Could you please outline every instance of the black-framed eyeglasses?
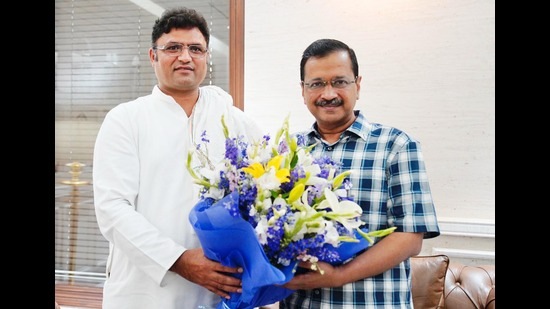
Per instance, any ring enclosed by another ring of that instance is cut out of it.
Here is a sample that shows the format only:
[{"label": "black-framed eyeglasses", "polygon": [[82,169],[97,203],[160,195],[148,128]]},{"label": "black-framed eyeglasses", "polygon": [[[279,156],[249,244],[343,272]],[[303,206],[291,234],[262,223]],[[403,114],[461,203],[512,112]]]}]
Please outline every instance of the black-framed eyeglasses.
[{"label": "black-framed eyeglasses", "polygon": [[343,89],[350,85],[351,84],[356,82],[357,78],[356,76],[352,81],[341,78],[335,79],[328,81],[317,80],[309,82],[310,83],[302,82],[302,83],[306,88],[312,91],[323,90],[326,86],[326,85],[330,83],[330,85],[334,88],[339,89]]},{"label": "black-framed eyeglasses", "polygon": [[162,46],[153,46],[152,48],[155,50],[161,50],[167,54],[167,55],[177,57],[181,55],[186,48],[188,49],[190,57],[195,58],[203,58],[206,53],[207,53],[207,49],[201,45],[195,44],[186,45],[182,43],[169,43]]}]

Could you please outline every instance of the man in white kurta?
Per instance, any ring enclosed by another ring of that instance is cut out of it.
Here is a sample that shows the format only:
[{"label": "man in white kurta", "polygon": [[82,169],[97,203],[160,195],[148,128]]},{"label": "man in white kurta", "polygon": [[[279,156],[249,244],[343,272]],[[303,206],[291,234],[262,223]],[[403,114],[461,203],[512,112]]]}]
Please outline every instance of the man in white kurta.
[{"label": "man in white kurta", "polygon": [[188,219],[189,212],[198,200],[198,186],[194,184],[186,169],[186,158],[194,143],[199,143],[201,134],[206,130],[209,140],[209,155],[216,162],[223,157],[225,137],[222,130],[221,117],[223,113],[230,132],[259,139],[260,130],[246,116],[241,110],[233,106],[231,97],[219,87],[209,86],[200,88],[199,98],[189,118],[184,111],[171,97],[164,94],[155,86],[151,94],[117,106],[108,113],[98,134],[94,154],[93,170],[94,192],[97,219],[102,233],[110,241],[110,254],[107,266],[108,277],[104,297],[109,300],[107,309],[133,308],[194,309],[200,305],[213,306],[220,300],[218,296],[168,270],[185,249],[199,247],[200,243]]},{"label": "man in white kurta", "polygon": [[108,112],[97,136],[94,152],[93,165],[94,200],[97,220],[101,232],[110,243],[110,252],[106,266],[107,276],[103,291],[103,309],[192,309],[214,307],[223,298],[242,291],[241,280],[234,275],[243,270],[238,267],[229,267],[206,258],[187,216],[198,200],[199,187],[194,183],[186,168],[187,156],[200,141],[205,130],[209,140],[208,147],[210,158],[214,163],[222,159],[225,148],[225,138],[221,122],[222,114],[231,133],[245,136],[250,143],[261,138],[261,131],[242,111],[234,106],[230,95],[217,86],[201,86],[208,70],[209,55],[208,46],[210,37],[209,26],[202,14],[193,9],[178,7],[165,11],[153,25],[149,58],[157,79],[151,94],[118,105]]}]

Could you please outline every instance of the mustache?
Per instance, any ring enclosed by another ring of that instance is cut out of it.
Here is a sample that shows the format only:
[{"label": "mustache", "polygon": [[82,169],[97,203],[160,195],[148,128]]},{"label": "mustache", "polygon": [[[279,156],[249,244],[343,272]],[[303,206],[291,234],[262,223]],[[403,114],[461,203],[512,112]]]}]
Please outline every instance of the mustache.
[{"label": "mustache", "polygon": [[324,100],[322,99],[315,102],[315,106],[322,106],[320,107],[329,106],[335,106],[333,107],[339,106],[343,104],[343,100],[339,98],[333,98],[335,99],[328,100]]}]

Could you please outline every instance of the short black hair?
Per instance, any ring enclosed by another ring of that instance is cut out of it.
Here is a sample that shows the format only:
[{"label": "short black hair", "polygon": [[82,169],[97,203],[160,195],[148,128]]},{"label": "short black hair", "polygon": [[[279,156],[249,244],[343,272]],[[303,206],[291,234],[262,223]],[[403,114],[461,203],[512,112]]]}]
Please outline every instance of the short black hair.
[{"label": "short black hair", "polygon": [[341,50],[347,51],[351,60],[352,68],[355,77],[357,77],[359,72],[357,58],[355,53],[353,49],[346,44],[338,40],[334,39],[319,39],[310,44],[303,52],[300,64],[300,80],[304,82],[304,74],[305,76],[304,68],[306,63],[309,58],[314,57],[323,57],[333,52]]},{"label": "short black hair", "polygon": [[189,29],[197,27],[203,35],[205,39],[208,48],[209,45],[210,33],[208,25],[203,15],[196,10],[184,7],[175,7],[177,8],[168,9],[156,20],[153,26],[152,37],[152,46],[155,46],[156,42],[163,34],[168,33],[175,28]]}]

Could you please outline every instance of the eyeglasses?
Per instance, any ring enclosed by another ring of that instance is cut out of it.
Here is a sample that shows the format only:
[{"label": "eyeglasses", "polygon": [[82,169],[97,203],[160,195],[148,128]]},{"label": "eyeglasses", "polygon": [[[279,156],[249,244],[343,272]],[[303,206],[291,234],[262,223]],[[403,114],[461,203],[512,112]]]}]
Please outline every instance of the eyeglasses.
[{"label": "eyeglasses", "polygon": [[167,55],[175,57],[179,57],[187,47],[190,57],[195,58],[202,58],[207,53],[207,49],[197,44],[190,45],[186,45],[182,43],[169,43],[162,46],[153,46],[153,50],[160,50],[164,51]]},{"label": "eyeglasses", "polygon": [[326,86],[326,85],[330,83],[330,85],[334,88],[339,89],[343,89],[350,85],[351,84],[356,82],[357,78],[356,76],[353,80],[349,81],[345,79],[336,79],[329,81],[321,81],[321,80],[308,83],[302,82],[303,85],[308,89],[312,91],[323,90]]}]

